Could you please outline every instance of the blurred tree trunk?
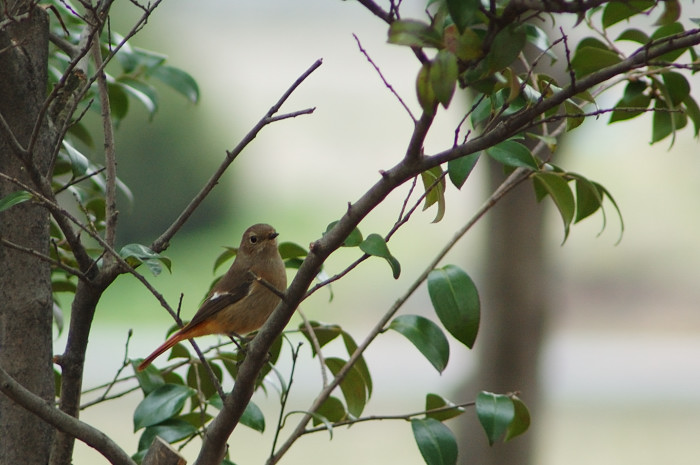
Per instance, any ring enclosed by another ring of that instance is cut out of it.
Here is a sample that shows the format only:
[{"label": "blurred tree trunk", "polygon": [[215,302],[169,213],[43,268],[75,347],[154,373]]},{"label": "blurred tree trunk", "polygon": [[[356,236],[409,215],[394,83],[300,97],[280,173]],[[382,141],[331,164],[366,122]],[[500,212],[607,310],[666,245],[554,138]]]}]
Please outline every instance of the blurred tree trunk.
[{"label": "blurred tree trunk", "polygon": [[[478,365],[472,380],[466,382],[458,398],[474,398],[481,389],[503,394],[517,390],[536,419],[541,388],[538,383],[538,359],[544,334],[546,318],[550,304],[546,276],[547,265],[542,248],[543,224],[542,206],[536,203],[531,183],[523,183],[510,193],[489,213],[487,220],[489,227],[485,250],[484,282],[481,286],[482,296],[482,322],[475,350]],[[464,419],[459,431],[463,443],[460,447],[461,463],[485,465],[523,465],[531,462],[532,452],[533,430],[507,443],[497,443],[491,448],[475,414],[460,416]],[[490,192],[505,179],[501,167],[492,162],[489,166]]]},{"label": "blurred tree trunk", "polygon": [[[52,404],[54,400],[54,386],[52,370],[52,305],[50,267],[46,262],[0,243],[0,366],[24,386]],[[0,129],[0,172],[26,185],[33,186],[26,160],[13,149],[12,136],[24,147],[28,146],[35,123],[46,96],[47,86],[48,20],[43,9],[34,7],[29,1],[0,2],[0,111],[12,134]],[[0,394],[0,465],[43,465],[47,463],[53,434],[53,428]],[[31,202],[25,202],[0,213],[0,239],[49,255],[49,216],[47,210]],[[46,126],[43,126],[31,156],[38,167],[48,169],[50,154]],[[22,189],[14,182],[0,177],[0,198]]]}]

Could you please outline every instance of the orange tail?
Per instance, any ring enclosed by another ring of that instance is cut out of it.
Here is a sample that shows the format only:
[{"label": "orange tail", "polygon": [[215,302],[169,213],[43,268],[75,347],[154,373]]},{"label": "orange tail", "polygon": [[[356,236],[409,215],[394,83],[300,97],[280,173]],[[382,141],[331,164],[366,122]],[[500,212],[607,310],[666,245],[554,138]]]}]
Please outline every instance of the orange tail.
[{"label": "orange tail", "polygon": [[175,333],[145,359],[141,363],[137,368],[138,371],[142,371],[152,363],[156,358],[179,342],[188,338],[184,336],[182,330]]}]

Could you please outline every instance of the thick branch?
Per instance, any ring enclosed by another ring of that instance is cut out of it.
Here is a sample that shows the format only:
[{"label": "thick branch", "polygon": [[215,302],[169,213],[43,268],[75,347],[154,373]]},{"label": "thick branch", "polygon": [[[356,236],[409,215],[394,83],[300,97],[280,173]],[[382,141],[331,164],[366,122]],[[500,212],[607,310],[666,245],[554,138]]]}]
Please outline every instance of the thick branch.
[{"label": "thick branch", "polygon": [[118,465],[135,465],[135,463],[125,451],[106,435],[99,430],[53,407],[40,397],[25,388],[10,376],[0,366],[0,391],[19,405],[36,415],[59,430],[82,441],[99,452],[113,464]]}]

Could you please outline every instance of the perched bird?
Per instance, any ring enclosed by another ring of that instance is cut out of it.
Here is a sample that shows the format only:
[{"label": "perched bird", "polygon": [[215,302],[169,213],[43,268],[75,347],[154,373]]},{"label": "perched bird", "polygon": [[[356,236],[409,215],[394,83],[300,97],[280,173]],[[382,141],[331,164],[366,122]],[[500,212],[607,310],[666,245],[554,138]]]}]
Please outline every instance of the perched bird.
[{"label": "perched bird", "polygon": [[227,273],[216,283],[190,322],[171,336],[138,366],[139,371],[145,369],[157,357],[180,341],[200,336],[212,334],[243,335],[258,329],[264,324],[280,300],[279,296],[270,286],[282,294],[286,289],[287,281],[284,263],[279,253],[276,238],[279,234],[268,224],[256,224],[247,229],[244,233],[234,261]]}]

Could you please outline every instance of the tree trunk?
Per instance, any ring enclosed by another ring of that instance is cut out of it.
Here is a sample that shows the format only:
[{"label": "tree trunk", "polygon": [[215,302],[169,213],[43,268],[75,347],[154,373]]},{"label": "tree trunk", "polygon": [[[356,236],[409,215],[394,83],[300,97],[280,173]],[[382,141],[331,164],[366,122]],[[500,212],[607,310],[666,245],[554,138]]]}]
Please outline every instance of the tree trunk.
[{"label": "tree trunk", "polygon": [[[0,366],[24,386],[49,402],[54,402],[54,384],[52,370],[52,303],[50,267],[48,263],[29,254],[0,243]],[[29,2],[3,2],[0,14],[0,112],[17,142],[26,148],[46,96],[47,84],[48,18],[42,8],[30,8]],[[50,426],[0,394],[0,465],[43,465],[47,463],[54,430]],[[49,251],[49,216],[47,210],[32,202],[25,202],[0,213],[0,239],[48,255]],[[6,130],[0,130],[0,172],[26,185],[33,186],[27,167],[32,162],[40,169],[47,170],[51,152],[48,147],[50,139],[46,133],[46,125],[42,125],[42,129],[32,152],[23,158],[14,148],[10,136]],[[13,182],[0,177],[0,198],[21,189]]]},{"label": "tree trunk", "polygon": [[[479,390],[501,393],[520,391],[522,398],[535,417],[540,393],[538,382],[538,361],[549,304],[549,295],[546,289],[546,261],[542,251],[542,205],[537,205],[531,183],[525,182],[508,194],[487,216],[489,224],[486,252],[485,281],[482,287],[482,323],[475,349],[478,359],[478,368],[471,381],[467,382],[459,398],[475,398]],[[475,414],[461,416],[465,419],[458,434],[462,439],[460,463],[472,463],[482,465],[524,465],[531,462],[533,431],[505,443],[497,443],[491,448]],[[489,169],[491,191],[504,180],[502,166],[491,163]]]}]

